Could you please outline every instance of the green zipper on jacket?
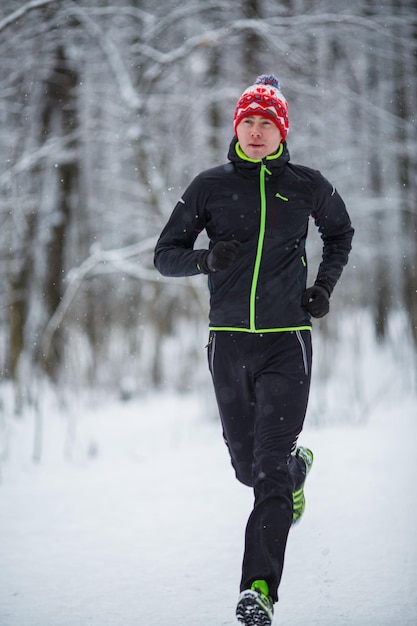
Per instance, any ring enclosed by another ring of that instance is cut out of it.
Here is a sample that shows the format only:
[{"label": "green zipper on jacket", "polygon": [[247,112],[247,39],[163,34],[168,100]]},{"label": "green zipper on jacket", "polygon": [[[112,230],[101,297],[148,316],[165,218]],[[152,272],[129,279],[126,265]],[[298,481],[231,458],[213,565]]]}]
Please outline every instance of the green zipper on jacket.
[{"label": "green zipper on jacket", "polygon": [[262,162],[260,172],[260,217],[259,232],[256,256],[252,280],[250,296],[250,332],[256,332],[256,295],[260,266],[262,258],[264,238],[265,238],[266,218],[266,201],[265,178],[266,173],[271,174],[265,165]]}]

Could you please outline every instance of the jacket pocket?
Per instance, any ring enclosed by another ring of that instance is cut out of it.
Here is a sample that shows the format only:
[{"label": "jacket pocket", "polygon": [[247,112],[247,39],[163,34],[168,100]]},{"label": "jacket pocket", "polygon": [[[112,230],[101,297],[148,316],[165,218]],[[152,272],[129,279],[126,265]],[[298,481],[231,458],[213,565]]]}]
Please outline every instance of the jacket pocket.
[{"label": "jacket pocket", "polygon": [[214,360],[215,352],[216,334],[214,331],[210,331],[208,343],[206,347],[207,347],[207,352],[208,364],[209,370],[213,378],[214,374]]}]

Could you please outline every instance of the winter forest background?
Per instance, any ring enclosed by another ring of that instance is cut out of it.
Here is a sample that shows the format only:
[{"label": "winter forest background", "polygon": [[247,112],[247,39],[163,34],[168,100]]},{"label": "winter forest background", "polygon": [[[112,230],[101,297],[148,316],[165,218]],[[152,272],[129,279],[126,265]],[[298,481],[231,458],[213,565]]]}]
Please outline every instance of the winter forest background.
[{"label": "winter forest background", "polygon": [[[232,133],[232,118],[237,97],[261,73],[276,73],[290,107],[289,148],[292,160],[321,170],[346,200],[356,232],[350,263],[332,297],[331,315],[315,324],[315,386],[310,410],[313,422],[335,414],[335,419],[364,420],[369,407],[390,397],[417,392],[417,187],[416,94],[417,7],[414,0],[284,0],[181,0],[31,0],[3,0],[0,5],[0,129],[2,166],[0,170],[0,433],[7,430],[7,422],[32,409],[41,424],[45,398],[52,388],[56,399],[64,406],[82,398],[112,396],[127,399],[155,390],[173,389],[183,392],[210,387],[205,358],[208,296],[205,277],[163,280],[153,267],[153,249],[158,236],[183,189],[199,171],[224,161]],[[320,257],[320,241],[313,223],[310,229],[309,259],[313,274]],[[40,446],[34,446],[34,457],[40,456]]]}]

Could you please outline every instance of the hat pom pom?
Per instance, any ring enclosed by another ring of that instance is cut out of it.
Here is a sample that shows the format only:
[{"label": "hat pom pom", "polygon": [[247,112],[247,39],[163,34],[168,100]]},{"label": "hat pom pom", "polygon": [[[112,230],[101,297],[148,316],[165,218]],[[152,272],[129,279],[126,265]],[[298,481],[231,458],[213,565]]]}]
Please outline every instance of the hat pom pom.
[{"label": "hat pom pom", "polygon": [[280,84],[278,80],[274,75],[270,74],[271,75],[264,74],[259,76],[258,76],[255,82],[255,84],[259,84],[270,85],[275,88],[279,90],[280,88]]}]

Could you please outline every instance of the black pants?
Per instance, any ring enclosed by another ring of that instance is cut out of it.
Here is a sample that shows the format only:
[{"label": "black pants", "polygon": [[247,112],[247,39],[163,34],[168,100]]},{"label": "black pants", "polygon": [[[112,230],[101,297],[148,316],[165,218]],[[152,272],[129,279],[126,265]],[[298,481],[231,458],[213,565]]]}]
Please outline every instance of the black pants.
[{"label": "black pants", "polygon": [[238,480],[254,489],[254,506],[246,527],[244,555],[242,569],[241,590],[249,588],[254,580],[262,579],[267,581],[273,601],[277,601],[279,584],[281,579],[288,533],[292,522],[293,503],[292,492],[300,487],[305,477],[305,464],[291,455],[303,426],[309,394],[312,356],[311,333],[305,330],[256,334],[223,331],[211,333],[208,349],[208,358],[225,439]]}]

